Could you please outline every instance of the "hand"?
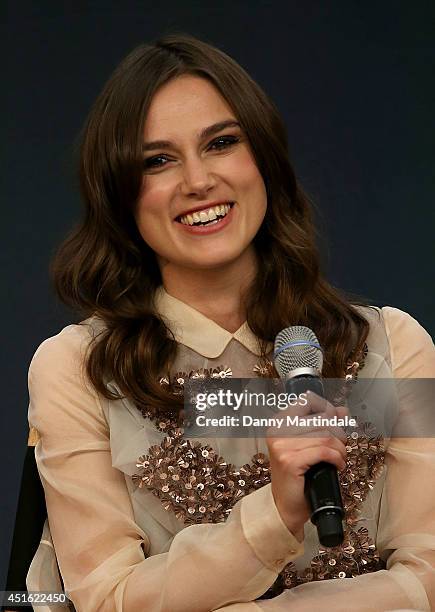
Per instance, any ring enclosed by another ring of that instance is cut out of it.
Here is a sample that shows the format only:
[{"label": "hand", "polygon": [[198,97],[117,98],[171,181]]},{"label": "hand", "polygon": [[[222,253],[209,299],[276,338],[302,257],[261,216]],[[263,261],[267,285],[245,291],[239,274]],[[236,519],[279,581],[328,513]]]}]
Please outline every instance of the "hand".
[{"label": "hand", "polygon": [[[305,473],[311,466],[323,461],[333,464],[339,470],[344,469],[346,462],[345,432],[340,427],[303,427],[299,426],[287,427],[283,426],[283,430],[270,427],[266,432],[266,441],[269,452],[272,491],[276,506],[283,520],[287,527],[300,542],[303,538],[303,526],[310,516],[310,509],[304,494]],[[283,417],[292,416],[321,416],[330,418],[336,415],[341,418],[349,414],[346,407],[335,407],[324,399],[313,393],[307,392],[307,404],[289,408],[279,414]]]}]

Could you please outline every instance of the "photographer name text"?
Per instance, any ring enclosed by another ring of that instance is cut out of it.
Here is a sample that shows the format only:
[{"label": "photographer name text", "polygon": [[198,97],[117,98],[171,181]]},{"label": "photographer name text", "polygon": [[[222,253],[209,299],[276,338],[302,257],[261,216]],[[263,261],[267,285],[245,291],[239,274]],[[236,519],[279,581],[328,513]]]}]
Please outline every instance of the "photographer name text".
[{"label": "photographer name text", "polygon": [[287,427],[356,427],[357,423],[356,419],[348,416],[340,417],[335,415],[331,417],[326,417],[318,415],[306,416],[302,417],[298,415],[282,417],[273,417],[259,418],[248,415],[243,415],[240,417],[225,415],[219,418],[207,417],[204,415],[198,415],[195,420],[197,427],[268,427],[281,428],[285,425]]}]

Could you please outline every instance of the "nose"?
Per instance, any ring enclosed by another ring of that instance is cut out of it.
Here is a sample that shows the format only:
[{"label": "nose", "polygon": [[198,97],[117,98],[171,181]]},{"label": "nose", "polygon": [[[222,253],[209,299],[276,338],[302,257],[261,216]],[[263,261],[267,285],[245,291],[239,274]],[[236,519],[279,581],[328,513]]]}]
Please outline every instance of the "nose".
[{"label": "nose", "polygon": [[214,177],[206,161],[197,156],[193,157],[195,158],[186,159],[183,166],[183,178],[181,188],[182,194],[186,196],[206,193],[215,186],[216,182]]}]

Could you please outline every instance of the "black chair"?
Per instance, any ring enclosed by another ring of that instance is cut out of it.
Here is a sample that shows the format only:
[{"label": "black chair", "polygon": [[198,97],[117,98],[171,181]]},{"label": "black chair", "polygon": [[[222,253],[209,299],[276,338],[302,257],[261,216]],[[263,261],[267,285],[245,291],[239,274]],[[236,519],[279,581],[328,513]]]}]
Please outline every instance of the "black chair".
[{"label": "black chair", "polygon": [[[39,437],[38,432],[33,428],[29,431],[28,444],[24,463],[14,529],[6,586],[5,591],[27,591],[26,582],[26,576],[33,557],[39,545],[44,523],[47,516],[44,493],[35,461],[34,449]],[[4,604],[0,609],[6,611],[34,612],[31,606],[18,607],[11,604]]]}]

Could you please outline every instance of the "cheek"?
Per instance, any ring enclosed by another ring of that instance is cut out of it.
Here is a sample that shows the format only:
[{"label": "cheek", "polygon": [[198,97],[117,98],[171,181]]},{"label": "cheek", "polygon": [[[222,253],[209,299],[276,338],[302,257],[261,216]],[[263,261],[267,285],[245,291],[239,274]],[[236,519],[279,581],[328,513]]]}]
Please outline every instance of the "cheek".
[{"label": "cheek", "polygon": [[232,165],[233,177],[238,186],[241,191],[250,195],[250,200],[254,199],[257,206],[266,201],[266,191],[263,179],[256,165],[253,157],[249,150],[245,150],[239,159],[237,164]]},{"label": "cheek", "polygon": [[267,193],[263,179],[256,166],[251,164],[241,171],[241,175],[243,178],[243,185],[242,192],[246,194],[248,206],[252,215],[253,221],[255,217],[258,221],[259,217],[263,218],[265,214],[267,206]]},{"label": "cheek", "polygon": [[163,216],[168,215],[168,196],[167,191],[159,185],[148,182],[146,189],[143,187],[136,206],[135,219],[138,226],[144,228],[155,220],[162,219]]},{"label": "cheek", "polygon": [[135,214],[134,216],[137,228],[144,241],[155,251],[160,239],[162,222],[156,213],[156,200],[150,200],[147,195],[147,198],[142,198],[138,201]]}]

